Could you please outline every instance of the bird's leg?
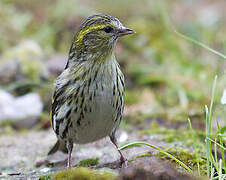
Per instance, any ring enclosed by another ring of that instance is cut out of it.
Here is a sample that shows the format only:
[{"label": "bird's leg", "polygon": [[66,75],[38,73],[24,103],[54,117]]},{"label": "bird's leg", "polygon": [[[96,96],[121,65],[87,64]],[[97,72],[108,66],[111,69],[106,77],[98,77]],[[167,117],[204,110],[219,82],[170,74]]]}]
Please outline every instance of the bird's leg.
[{"label": "bird's leg", "polygon": [[70,169],[71,165],[71,155],[73,148],[73,142],[69,140],[67,142],[68,155],[67,164],[67,168]]},{"label": "bird's leg", "polygon": [[121,157],[121,159],[120,157],[122,167],[127,167],[128,163],[128,160],[124,157],[122,153],[118,147],[116,137],[115,139],[115,134],[112,134],[109,136],[112,143],[114,144],[118,151]]}]

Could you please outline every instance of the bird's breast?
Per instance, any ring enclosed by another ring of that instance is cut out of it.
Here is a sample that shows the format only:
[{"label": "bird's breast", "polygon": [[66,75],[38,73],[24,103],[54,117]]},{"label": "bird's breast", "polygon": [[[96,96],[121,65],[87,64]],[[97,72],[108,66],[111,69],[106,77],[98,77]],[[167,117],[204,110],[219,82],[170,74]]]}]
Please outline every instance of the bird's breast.
[{"label": "bird's breast", "polygon": [[[76,132],[76,139],[77,143],[85,143],[94,141],[104,137],[110,134],[111,130],[113,129],[115,116],[117,115],[116,110],[113,106],[114,101],[114,97],[112,95],[112,88],[110,85],[104,84],[99,83],[98,85],[94,85],[96,89],[95,90],[93,97],[89,98],[89,96],[86,97],[85,106],[87,106],[87,111],[82,115],[84,115],[80,122],[76,122],[75,126]],[[73,119],[78,119],[78,114],[74,113],[74,117],[72,116]]]}]

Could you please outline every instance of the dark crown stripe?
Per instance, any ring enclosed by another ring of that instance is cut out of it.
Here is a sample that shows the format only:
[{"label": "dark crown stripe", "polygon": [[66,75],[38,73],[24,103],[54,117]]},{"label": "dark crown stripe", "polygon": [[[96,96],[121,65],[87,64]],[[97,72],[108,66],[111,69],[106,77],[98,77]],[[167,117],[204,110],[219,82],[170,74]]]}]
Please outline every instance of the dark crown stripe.
[{"label": "dark crown stripe", "polygon": [[106,23],[110,23],[112,20],[117,21],[118,21],[117,19],[111,16],[103,14],[98,14],[91,16],[86,19],[85,22],[82,23],[82,27],[83,29],[88,27],[95,23],[100,24]]}]

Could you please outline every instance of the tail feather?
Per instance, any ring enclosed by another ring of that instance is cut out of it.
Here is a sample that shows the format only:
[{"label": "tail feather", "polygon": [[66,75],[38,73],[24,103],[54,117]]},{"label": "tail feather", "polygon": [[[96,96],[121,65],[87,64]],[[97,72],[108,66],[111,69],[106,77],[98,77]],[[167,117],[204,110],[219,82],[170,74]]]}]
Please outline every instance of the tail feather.
[{"label": "tail feather", "polygon": [[68,153],[68,151],[65,143],[61,141],[57,140],[57,141],[53,147],[52,147],[48,153],[48,155],[50,155],[56,153],[58,150],[63,152],[64,153]]}]

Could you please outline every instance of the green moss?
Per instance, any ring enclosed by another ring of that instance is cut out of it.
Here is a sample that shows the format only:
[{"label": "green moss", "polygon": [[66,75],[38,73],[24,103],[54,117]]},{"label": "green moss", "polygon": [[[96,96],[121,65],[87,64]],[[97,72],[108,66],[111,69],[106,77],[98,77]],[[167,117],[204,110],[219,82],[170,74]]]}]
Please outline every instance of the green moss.
[{"label": "green moss", "polygon": [[138,92],[140,91],[134,90],[128,90],[126,91],[125,92],[125,104],[129,105],[138,103],[140,95]]},{"label": "green moss", "polygon": [[89,180],[117,180],[118,178],[116,176],[109,172],[97,172],[97,171],[82,167],[78,167],[80,168],[71,169],[62,171],[56,174],[53,178],[55,180]]},{"label": "green moss", "polygon": [[92,166],[94,166],[98,164],[99,163],[99,159],[97,158],[88,158],[90,159],[81,160],[78,164],[77,166],[87,167]]},{"label": "green moss", "polygon": [[133,162],[135,159],[144,157],[148,157],[153,156],[149,153],[144,153],[146,154],[142,154],[138,155],[131,159],[129,159],[129,162]]},{"label": "green moss", "polygon": [[51,180],[53,175],[54,174],[48,174],[46,175],[41,176],[40,175],[39,180]]},{"label": "green moss", "polygon": [[13,129],[12,124],[12,122],[11,121],[8,121],[0,123],[0,136],[7,135],[14,135],[19,132],[18,131],[18,130]]},{"label": "green moss", "polygon": [[127,115],[126,117],[125,115],[123,121],[128,124],[131,125],[137,125],[145,122],[146,118],[147,117],[143,114],[139,112],[138,112],[134,114],[131,114],[133,113]]},{"label": "green moss", "polygon": [[147,75],[145,76],[141,76],[138,81],[140,84],[144,85],[148,85],[157,86],[166,85],[168,83],[169,79],[165,76],[161,75],[163,76],[159,75],[155,75],[149,76],[151,75]]},{"label": "green moss", "polygon": [[[183,145],[188,146],[189,146],[193,145],[194,141],[193,143],[192,135],[188,127],[181,127],[176,129],[163,127],[159,125],[156,121],[153,121],[148,129],[147,129],[140,131],[140,133],[151,134],[157,134],[161,135],[160,139],[169,143],[178,141],[183,142]],[[204,146],[204,142],[203,140],[205,137],[205,133],[201,131],[196,131],[195,133],[198,141],[200,142],[199,145],[200,146]]]},{"label": "green moss", "polygon": [[[202,175],[205,175],[206,171],[206,158],[203,156],[199,154],[201,153],[193,152],[189,151],[182,148],[174,147],[163,150],[169,153],[184,163],[188,166],[192,168],[194,172],[197,171],[198,171],[198,163],[199,165],[200,171]],[[177,163],[164,154],[160,152],[158,152],[155,154],[158,158],[159,157],[162,159],[166,159],[170,160],[175,164],[173,165],[178,166],[178,163]]]},{"label": "green moss", "polygon": [[10,127],[13,123],[13,122],[9,120],[5,120],[5,121],[0,122],[0,127],[7,126],[9,125]]}]

